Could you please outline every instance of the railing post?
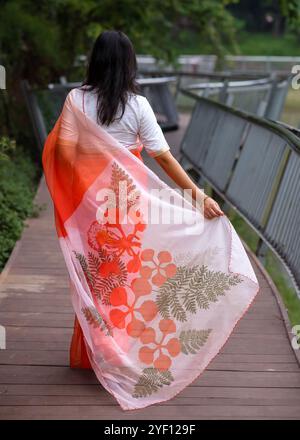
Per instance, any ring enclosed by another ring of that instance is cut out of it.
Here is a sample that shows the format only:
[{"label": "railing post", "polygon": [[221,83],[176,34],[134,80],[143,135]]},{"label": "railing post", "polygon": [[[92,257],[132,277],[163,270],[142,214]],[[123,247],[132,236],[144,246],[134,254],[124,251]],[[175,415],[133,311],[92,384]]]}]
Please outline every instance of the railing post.
[{"label": "railing post", "polygon": [[219,93],[219,102],[220,102],[225,104],[228,96],[228,89],[229,81],[230,80],[226,79],[224,80],[224,84]]},{"label": "railing post", "polygon": [[286,83],[281,86],[279,81],[274,72],[271,76],[272,82],[272,86],[268,103],[264,117],[269,118],[269,119],[276,120],[280,119],[285,100],[288,90],[289,85],[291,80],[291,75],[286,78]]},{"label": "railing post", "polygon": [[260,237],[258,241],[257,247],[255,253],[256,255],[263,265],[265,264],[267,251],[268,251],[268,247],[262,238]]},{"label": "railing post", "polygon": [[40,150],[43,150],[44,143],[47,137],[47,130],[45,124],[44,119],[39,106],[37,102],[36,96],[32,92],[31,88],[27,80],[21,80],[21,88],[23,93],[30,117],[33,128],[38,145]]},{"label": "railing post", "polygon": [[179,91],[181,86],[181,82],[182,76],[180,72],[177,76],[176,86],[175,88],[174,99],[176,103],[177,101],[177,97],[178,99]]}]

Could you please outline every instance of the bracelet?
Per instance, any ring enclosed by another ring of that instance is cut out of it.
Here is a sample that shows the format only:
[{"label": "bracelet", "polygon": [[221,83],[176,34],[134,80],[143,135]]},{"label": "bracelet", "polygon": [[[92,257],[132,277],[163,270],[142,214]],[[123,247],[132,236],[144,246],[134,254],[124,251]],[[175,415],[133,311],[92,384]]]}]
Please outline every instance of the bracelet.
[{"label": "bracelet", "polygon": [[205,200],[210,197],[207,195],[206,195],[203,200],[203,203],[205,203]]}]

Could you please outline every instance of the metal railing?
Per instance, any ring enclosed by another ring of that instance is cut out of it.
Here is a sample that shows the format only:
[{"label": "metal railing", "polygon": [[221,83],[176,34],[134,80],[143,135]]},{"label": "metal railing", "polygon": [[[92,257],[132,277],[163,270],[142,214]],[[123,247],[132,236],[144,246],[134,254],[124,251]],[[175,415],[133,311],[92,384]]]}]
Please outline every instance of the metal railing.
[{"label": "metal railing", "polygon": [[300,65],[300,57],[280,56],[229,56],[229,55],[225,57],[225,68],[227,68],[231,71],[238,71],[240,72],[245,71],[249,72],[249,71],[270,73],[273,72],[291,72],[291,68],[295,65]]},{"label": "metal railing", "polygon": [[280,119],[281,114],[283,109],[291,77],[278,78],[274,76],[267,78],[243,80],[236,80],[234,81],[227,79],[220,81],[201,82],[187,85],[185,88],[179,87],[179,90],[189,90],[195,92],[201,96],[213,98],[226,105],[250,112],[260,116],[275,120]]},{"label": "metal railing", "polygon": [[185,169],[191,169],[198,177],[198,183],[205,181],[230,205],[234,207],[249,225],[253,228],[260,238],[256,253],[262,259],[268,246],[279,257],[289,274],[299,296],[300,293],[300,139],[288,129],[282,125],[230,107],[207,98],[198,96],[187,89],[184,93],[195,100],[195,106],[181,145],[181,162]]},{"label": "metal railing", "polygon": [[[264,56],[226,55],[222,63],[225,69],[231,72],[251,72],[268,74],[274,72],[290,73],[293,65],[300,65],[300,57],[282,56]],[[180,69],[185,72],[213,72],[217,64],[217,55],[206,55],[196,54],[194,55],[181,55],[177,57],[176,61]],[[169,65],[162,61],[156,59],[150,55],[137,55],[137,60],[139,69],[154,73],[157,70],[163,70],[165,73],[174,70],[174,66]]]},{"label": "metal railing", "polygon": [[[184,70],[185,73],[210,72],[214,72],[217,60],[217,55],[180,55],[177,59],[178,68]],[[142,71],[153,72],[160,70],[165,73],[167,72],[174,71],[174,66],[166,64],[166,63],[160,60],[156,60],[154,56],[148,55],[137,55],[137,59],[138,69]]]},{"label": "metal railing", "polygon": [[[27,81],[22,81],[21,85],[37,142],[41,151],[48,133],[54,125],[62,109],[66,97],[70,90],[81,85],[81,83],[69,83],[62,79],[62,82],[57,84],[49,84],[47,89],[32,89]],[[161,77],[159,78],[139,78],[138,81],[141,87],[141,92],[149,101],[156,115],[158,121],[163,131],[174,130],[178,128],[178,114],[174,97],[169,87],[172,82],[176,82],[176,77]]]},{"label": "metal railing", "polygon": [[[193,91],[201,96],[209,97],[225,104],[231,106],[274,120],[280,119],[284,106],[292,75],[281,75],[277,74],[265,75],[256,75],[247,74],[222,72],[204,73],[188,73],[180,70],[171,72],[177,79],[176,83],[172,87],[175,100],[178,107],[193,108],[193,100],[181,93],[181,89]],[[165,73],[159,70],[151,74],[159,77]],[[141,71],[140,74],[147,77],[150,73],[146,71]]]}]

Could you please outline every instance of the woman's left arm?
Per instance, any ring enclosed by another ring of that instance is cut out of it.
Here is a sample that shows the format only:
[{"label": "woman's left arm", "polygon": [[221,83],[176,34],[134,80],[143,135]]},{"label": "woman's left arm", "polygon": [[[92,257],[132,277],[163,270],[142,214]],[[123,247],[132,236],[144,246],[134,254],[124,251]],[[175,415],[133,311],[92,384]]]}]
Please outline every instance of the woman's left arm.
[{"label": "woman's left arm", "polygon": [[156,161],[173,181],[182,189],[190,189],[192,192],[192,196],[194,200],[199,200],[200,197],[202,200],[206,197],[203,203],[204,205],[204,216],[209,219],[220,216],[224,214],[217,202],[211,197],[207,197],[203,191],[201,191],[188,175],[170,151],[167,151],[154,157]]}]

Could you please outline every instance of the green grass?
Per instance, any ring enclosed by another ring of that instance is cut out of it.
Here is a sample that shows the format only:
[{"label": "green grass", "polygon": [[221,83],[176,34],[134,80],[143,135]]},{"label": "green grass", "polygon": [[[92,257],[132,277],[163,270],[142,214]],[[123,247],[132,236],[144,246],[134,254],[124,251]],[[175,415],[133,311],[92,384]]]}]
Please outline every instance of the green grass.
[{"label": "green grass", "polygon": [[300,301],[295,292],[293,288],[289,286],[283,274],[280,266],[275,256],[269,251],[266,256],[266,260],[265,267],[275,284],[282,297],[285,306],[288,312],[289,319],[292,326],[300,323]]},{"label": "green grass", "polygon": [[281,120],[295,127],[300,127],[300,88],[299,90],[295,90],[290,87],[281,119]]},{"label": "green grass", "polygon": [[[288,314],[291,325],[295,325],[300,324],[300,301],[294,289],[290,285],[282,272],[281,267],[277,258],[271,251],[268,251],[266,255],[264,266],[271,277],[280,294]],[[228,215],[229,218],[240,237],[247,243],[252,251],[255,252],[258,240],[257,236],[251,227],[232,209],[230,209]]]},{"label": "green grass", "polygon": [[[283,36],[276,37],[269,33],[251,33],[243,31],[239,31],[237,35],[237,46],[239,55],[248,55],[257,56],[261,55],[278,56],[300,56],[300,44],[299,37],[291,33],[288,33]],[[174,43],[174,48],[178,54],[213,54],[215,51],[213,46],[208,41],[204,41],[198,37],[196,32],[188,31],[182,31]],[[236,55],[229,49],[231,48],[224,46],[229,54]]]},{"label": "green grass", "polygon": [[237,214],[233,209],[230,209],[228,215],[228,216],[232,221],[235,227],[239,232],[241,236],[246,237],[247,237],[247,243],[250,248],[254,253],[256,249],[259,239],[257,235],[253,229],[248,225],[246,221],[244,221],[242,217]]},{"label": "green grass", "polygon": [[254,56],[258,55],[281,56],[300,56],[300,42],[298,37],[292,34],[287,34],[280,37],[276,37],[271,34],[267,33],[259,33],[255,34],[243,32],[240,32],[238,38],[238,44],[241,55],[250,55]]}]

